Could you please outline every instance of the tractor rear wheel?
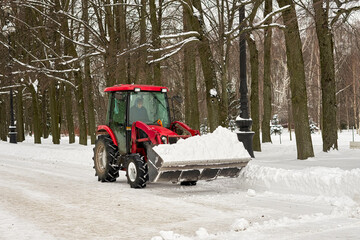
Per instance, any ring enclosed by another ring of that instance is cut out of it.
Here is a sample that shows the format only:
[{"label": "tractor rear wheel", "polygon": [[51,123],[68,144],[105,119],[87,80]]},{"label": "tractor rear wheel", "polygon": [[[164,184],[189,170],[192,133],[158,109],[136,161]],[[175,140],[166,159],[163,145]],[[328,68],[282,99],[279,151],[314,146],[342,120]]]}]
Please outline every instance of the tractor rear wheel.
[{"label": "tractor rear wheel", "polygon": [[94,154],[93,161],[94,159],[94,168],[96,172],[94,176],[98,176],[98,181],[107,182],[114,182],[119,175],[119,168],[116,164],[117,157],[119,156],[119,152],[117,146],[113,142],[109,135],[100,135],[95,143]]},{"label": "tractor rear wheel", "polygon": [[144,158],[137,154],[133,154],[129,156],[127,163],[126,170],[126,174],[129,185],[130,184],[131,188],[144,188],[146,187],[146,183],[149,179],[148,174],[148,168],[147,164],[144,159]]}]

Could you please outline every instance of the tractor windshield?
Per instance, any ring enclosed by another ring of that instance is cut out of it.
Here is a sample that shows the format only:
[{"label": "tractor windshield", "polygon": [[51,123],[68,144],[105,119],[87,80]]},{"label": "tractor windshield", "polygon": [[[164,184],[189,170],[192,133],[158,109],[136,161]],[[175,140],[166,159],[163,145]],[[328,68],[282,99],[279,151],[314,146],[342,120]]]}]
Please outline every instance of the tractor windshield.
[{"label": "tractor windshield", "polygon": [[168,108],[168,104],[166,96],[166,93],[158,92],[132,92],[130,96],[130,114],[129,112],[130,120],[130,124],[136,121],[141,121],[147,124],[157,124],[157,121],[160,119],[164,127],[170,127],[170,121]]}]

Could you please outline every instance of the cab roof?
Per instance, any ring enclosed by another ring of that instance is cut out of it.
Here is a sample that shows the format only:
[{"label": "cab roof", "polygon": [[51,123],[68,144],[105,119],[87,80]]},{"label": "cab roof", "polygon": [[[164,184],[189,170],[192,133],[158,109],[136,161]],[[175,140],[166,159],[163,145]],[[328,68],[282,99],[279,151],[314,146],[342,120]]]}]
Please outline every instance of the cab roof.
[{"label": "cab roof", "polygon": [[134,91],[136,87],[140,89],[140,91],[157,91],[161,92],[163,88],[164,89],[168,90],[168,88],[166,87],[156,86],[150,85],[146,85],[128,84],[121,84],[106,88],[105,88],[104,92],[108,92],[123,91]]}]

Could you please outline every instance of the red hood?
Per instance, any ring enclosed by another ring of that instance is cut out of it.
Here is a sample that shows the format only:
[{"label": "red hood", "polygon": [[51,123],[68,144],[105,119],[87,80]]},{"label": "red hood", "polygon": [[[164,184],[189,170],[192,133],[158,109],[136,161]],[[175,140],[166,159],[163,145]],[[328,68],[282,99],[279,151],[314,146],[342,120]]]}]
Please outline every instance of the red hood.
[{"label": "red hood", "polygon": [[177,136],[179,135],[174,132],[164,127],[159,126],[155,125],[149,125],[150,128],[156,131],[161,135],[168,136]]}]

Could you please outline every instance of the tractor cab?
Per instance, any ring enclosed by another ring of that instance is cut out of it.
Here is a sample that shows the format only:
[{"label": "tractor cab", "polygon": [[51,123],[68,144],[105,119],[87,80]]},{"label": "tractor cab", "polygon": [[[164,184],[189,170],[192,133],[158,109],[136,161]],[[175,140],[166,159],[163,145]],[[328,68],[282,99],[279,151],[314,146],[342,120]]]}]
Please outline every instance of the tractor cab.
[{"label": "tractor cab", "polygon": [[107,112],[106,125],[112,129],[118,144],[118,149],[121,154],[131,153],[131,130],[134,122],[139,121],[149,126],[160,126],[169,129],[171,124],[170,119],[170,113],[167,95],[167,87],[161,87],[141,85],[117,85],[117,86],[106,88],[105,91],[110,93]]}]

